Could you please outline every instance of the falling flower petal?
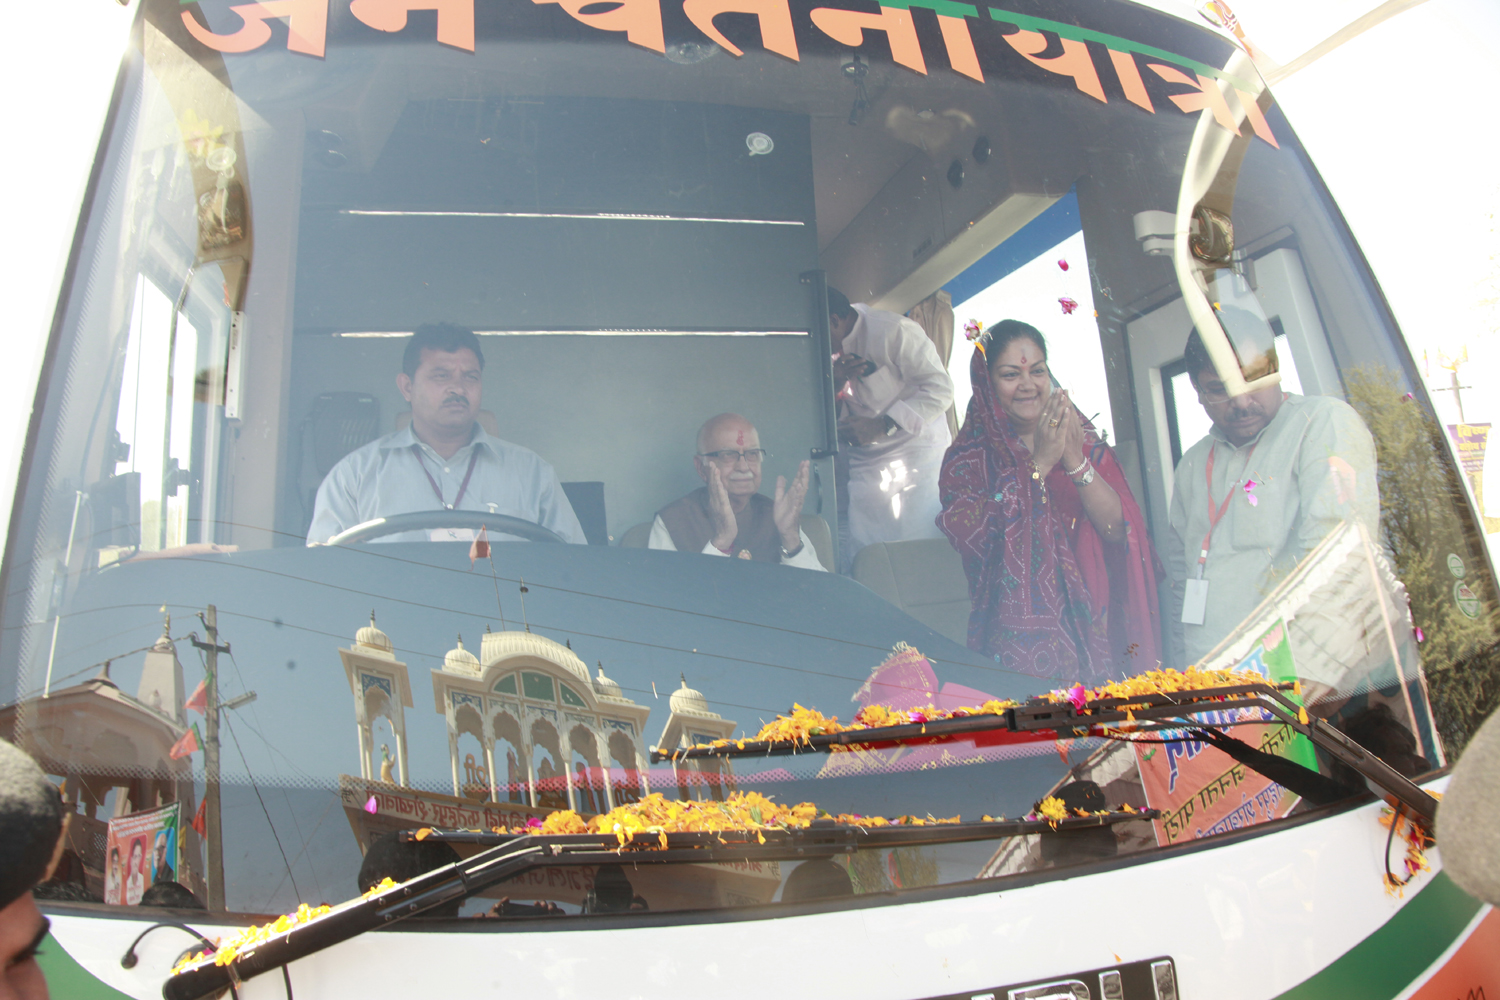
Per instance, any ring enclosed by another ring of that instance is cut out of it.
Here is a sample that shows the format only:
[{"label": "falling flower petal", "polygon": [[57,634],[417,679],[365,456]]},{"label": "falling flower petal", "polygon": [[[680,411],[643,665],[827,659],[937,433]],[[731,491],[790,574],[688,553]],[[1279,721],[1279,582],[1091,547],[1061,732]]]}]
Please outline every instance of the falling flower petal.
[{"label": "falling flower petal", "polygon": [[1413,630],[1416,641],[1420,643],[1425,640],[1425,635],[1420,626],[1415,626]]},{"label": "falling flower petal", "polygon": [[1066,259],[1059,259],[1057,263],[1061,270],[1065,272],[1069,270],[1069,265]]},{"label": "falling flower petal", "polygon": [[1078,308],[1078,302],[1070,297],[1064,296],[1059,298],[1059,302],[1065,315],[1070,315]]},{"label": "falling flower petal", "polygon": [[378,812],[378,803],[375,796],[371,794],[364,806],[366,812],[373,815]]},{"label": "falling flower petal", "polygon": [[972,342],[980,340],[982,333],[982,327],[979,321],[974,319],[969,319],[964,325],[964,331],[966,339]]},{"label": "falling flower petal", "polygon": [[1414,394],[1410,392],[1406,392],[1402,398],[1403,403],[1414,399]]},{"label": "falling flower petal", "polygon": [[1258,485],[1254,480],[1247,480],[1243,488],[1249,502],[1251,506],[1258,506],[1258,499],[1253,492],[1254,488]]}]

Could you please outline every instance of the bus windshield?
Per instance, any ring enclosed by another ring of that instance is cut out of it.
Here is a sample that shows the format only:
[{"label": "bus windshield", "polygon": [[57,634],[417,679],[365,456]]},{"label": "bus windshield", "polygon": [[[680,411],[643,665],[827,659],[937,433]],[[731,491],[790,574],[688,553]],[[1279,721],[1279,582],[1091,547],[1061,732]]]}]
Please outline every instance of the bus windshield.
[{"label": "bus windshield", "polygon": [[43,762],[74,811],[59,879],[101,905],[134,905],[157,883],[174,882],[216,912],[274,913],[347,898],[475,851],[473,844],[394,836],[419,829],[492,831],[655,828],[687,802],[757,825],[786,808],[856,826],[1151,811],[1094,828],[871,847],[826,860],[533,868],[446,914],[508,917],[737,908],[1034,878],[1275,825],[1365,791],[1359,777],[1275,716],[1250,708],[1185,712],[1167,728],[1063,731],[1025,742],[968,734],[756,756],[726,752],[744,742],[984,716],[1048,695],[1053,703],[1209,687],[1256,675],[1411,779],[1442,769],[1483,717],[1497,680],[1495,580],[1466,491],[1407,350],[1355,244],[1250,59],[1229,34],[1130,2],[759,0],[424,0],[143,0],[47,354],[5,557],[0,730]]}]

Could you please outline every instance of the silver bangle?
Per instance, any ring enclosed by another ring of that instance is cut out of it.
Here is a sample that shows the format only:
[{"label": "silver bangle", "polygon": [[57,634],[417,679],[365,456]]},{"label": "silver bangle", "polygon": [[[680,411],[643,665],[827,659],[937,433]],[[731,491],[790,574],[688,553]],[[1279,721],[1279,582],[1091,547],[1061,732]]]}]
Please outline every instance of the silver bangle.
[{"label": "silver bangle", "polygon": [[1085,456],[1082,463],[1076,469],[1066,472],[1065,475],[1070,479],[1082,473],[1090,464],[1090,460],[1087,455]]}]

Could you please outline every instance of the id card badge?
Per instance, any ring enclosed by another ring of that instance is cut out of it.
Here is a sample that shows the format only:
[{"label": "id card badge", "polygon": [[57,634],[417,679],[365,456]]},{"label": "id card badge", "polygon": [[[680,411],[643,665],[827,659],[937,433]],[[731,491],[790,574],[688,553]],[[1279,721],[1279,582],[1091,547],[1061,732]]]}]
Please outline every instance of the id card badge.
[{"label": "id card badge", "polygon": [[1203,625],[1205,619],[1208,590],[1208,580],[1199,578],[1190,578],[1186,582],[1181,622],[1185,624]]}]

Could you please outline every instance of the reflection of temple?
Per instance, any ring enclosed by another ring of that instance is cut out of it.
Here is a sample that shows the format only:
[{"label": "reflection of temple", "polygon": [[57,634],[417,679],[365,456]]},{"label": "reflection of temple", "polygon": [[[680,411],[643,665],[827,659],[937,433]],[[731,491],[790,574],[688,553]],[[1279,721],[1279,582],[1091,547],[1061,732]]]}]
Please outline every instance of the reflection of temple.
[{"label": "reflection of temple", "polygon": [[[196,834],[186,825],[196,811],[190,757],[172,760],[168,751],[186,733],[183,670],[166,630],[146,656],[136,696],[123,692],[110,677],[108,664],[91,680],[0,709],[0,737],[10,740],[35,758],[47,774],[66,780],[65,791],[73,815],[58,879],[83,883],[93,894],[102,896],[107,822],[112,818],[174,802],[181,803],[185,853],[190,869],[178,879],[201,894],[204,888],[194,868],[200,868],[201,848]],[[112,791],[115,797],[106,812],[106,801]]]},{"label": "reflection of temple", "polygon": [[400,785],[407,784],[407,756],[403,708],[413,705],[406,664],[396,661],[390,639],[376,625],[373,611],[369,626],[359,629],[354,644],[339,651],[354,698],[362,777],[369,780],[382,772],[373,762],[373,722],[382,715],[388,720],[395,734],[396,750],[395,766]]},{"label": "reflection of temple", "polygon": [[[544,809],[571,808],[583,813],[600,813],[650,792],[644,732],[650,708],[623,696],[620,686],[599,670],[594,678],[571,648],[531,632],[485,632],[477,657],[460,642],[446,654],[442,668],[431,670],[435,710],[446,719],[453,795],[458,799]],[[390,725],[396,746],[395,762],[381,777],[388,784],[409,785],[404,708],[412,706],[407,666],[395,659],[391,639],[372,623],[358,632],[354,645],[339,650],[354,699],[363,780],[374,781],[380,773],[372,726],[382,716]],[[672,695],[663,745],[675,745],[727,736],[737,724],[709,711],[703,695],[684,686]],[[461,737],[472,737],[480,753],[461,750]],[[715,796],[721,794],[717,777],[705,782]],[[686,768],[678,774],[686,795]]]},{"label": "reflection of temple", "polygon": [[465,776],[487,777],[489,798],[498,799],[495,766],[497,757],[507,766],[503,787],[509,800],[547,807],[600,813],[649,791],[641,739],[649,709],[623,697],[620,687],[600,672],[595,680],[570,648],[529,632],[485,633],[478,659],[460,643],[446,655],[443,669],[431,671],[435,708],[447,721],[455,795],[470,793],[461,779],[458,740],[463,733],[475,737],[485,754],[483,774],[470,767]]},{"label": "reflection of temple", "polygon": [[[684,676],[680,688],[672,693],[669,702],[671,713],[658,744],[660,750],[678,749],[728,738],[738,725],[709,710],[704,696],[698,691],[689,687]],[[722,799],[726,781],[732,785],[733,778],[728,759],[701,758],[693,760],[674,762],[673,767],[680,799],[692,798],[692,786],[706,787],[707,792],[713,799]]]},{"label": "reflection of temple", "polygon": [[[434,708],[446,723],[452,793],[413,787],[404,710],[413,707],[407,665],[397,660],[391,638],[375,626],[373,618],[350,646],[339,650],[354,701],[361,765],[358,775],[340,775],[340,801],[362,852],[377,837],[412,827],[516,828],[555,809],[573,809],[587,817],[635,800],[651,791],[645,732],[651,707],[633,702],[600,668],[593,677],[571,647],[526,631],[485,632],[477,656],[460,640],[431,674]],[[778,863],[755,861],[729,865],[641,866],[628,874],[632,887],[655,909],[687,909],[769,902],[782,878]],[[582,904],[593,884],[593,867],[538,868],[484,891],[483,896]],[[706,698],[685,683],[671,695],[661,746],[672,747],[730,736],[738,724],[710,711]],[[675,784],[681,797],[720,797],[730,776],[717,760],[679,762],[659,785]],[[389,725],[396,757],[387,763],[376,740],[376,724]],[[423,748],[418,749],[418,773],[422,772]]]}]

